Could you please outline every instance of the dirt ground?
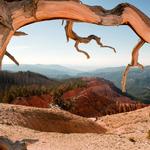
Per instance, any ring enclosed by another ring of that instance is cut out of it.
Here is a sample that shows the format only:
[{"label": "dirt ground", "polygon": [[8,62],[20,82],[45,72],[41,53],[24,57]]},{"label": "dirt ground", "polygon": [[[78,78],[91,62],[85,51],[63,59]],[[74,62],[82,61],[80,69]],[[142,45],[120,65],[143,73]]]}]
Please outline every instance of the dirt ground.
[{"label": "dirt ground", "polygon": [[[130,150],[128,149],[137,150],[150,150],[150,135],[148,134],[150,130],[150,107],[144,108],[136,111],[125,113],[107,116],[102,117],[97,121],[95,123],[95,118],[85,118],[76,116],[66,112],[61,112],[61,110],[55,111],[54,115],[59,114],[60,117],[62,113],[64,118],[71,117],[69,124],[71,133],[62,133],[56,130],[58,132],[46,132],[29,128],[31,126],[27,126],[19,124],[17,125],[15,121],[11,122],[6,121],[10,118],[10,113],[13,109],[13,113],[12,120],[15,120],[17,114],[21,113],[20,117],[23,116],[23,120],[32,121],[27,119],[26,120],[26,115],[21,115],[27,112],[30,117],[34,116],[35,119],[37,117],[35,112],[41,112],[39,113],[47,112],[51,115],[52,110],[45,109],[44,111],[41,109],[32,108],[20,106],[6,105],[0,105],[0,136],[4,136],[10,139],[15,142],[16,141],[26,140],[28,150]],[[80,133],[80,129],[78,133],[73,132],[73,129],[81,128],[80,126],[84,129],[83,123],[82,125],[81,122],[89,125],[90,127],[86,129],[87,133]],[[50,122],[49,128],[58,129],[55,123]],[[91,130],[91,122],[93,125],[93,127],[98,129]],[[72,124],[76,124],[77,128],[73,128]],[[64,123],[61,123],[62,127],[65,128]],[[39,121],[43,121],[42,120],[39,116]],[[88,130],[94,132],[88,133]],[[49,116],[49,120],[53,119]],[[54,121],[57,121],[56,117]],[[72,120],[76,120],[75,122]],[[68,131],[69,130],[63,130]]]}]

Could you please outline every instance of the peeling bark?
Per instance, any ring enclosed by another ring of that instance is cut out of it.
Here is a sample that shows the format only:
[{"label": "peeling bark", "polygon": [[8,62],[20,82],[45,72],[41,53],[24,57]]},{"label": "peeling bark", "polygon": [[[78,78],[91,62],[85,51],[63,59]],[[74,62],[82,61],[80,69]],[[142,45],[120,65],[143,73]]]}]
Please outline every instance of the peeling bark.
[{"label": "peeling bark", "polygon": [[83,43],[87,43],[94,39],[99,45],[103,47],[113,48],[108,46],[103,46],[101,42],[100,43],[100,38],[94,35],[86,37],[81,37],[76,34],[72,29],[73,22],[85,22],[100,25],[106,26],[110,26],[127,25],[132,28],[135,33],[141,38],[142,44],[138,44],[134,51],[132,55],[132,62],[127,68],[123,76],[122,83],[123,91],[125,91],[125,85],[127,73],[130,66],[138,66],[142,68],[141,64],[135,64],[139,61],[137,60],[138,56],[138,52],[140,48],[145,42],[150,43],[150,19],[142,12],[131,4],[125,3],[120,4],[111,10],[107,10],[100,6],[90,6],[83,4],[78,0],[1,0],[0,3],[0,65],[4,56],[7,52],[6,51],[7,46],[11,38],[16,32],[20,28],[31,23],[45,20],[60,19],[67,20],[66,30],[66,34],[68,38],[75,40],[75,46],[78,51],[83,53],[89,58],[88,52],[83,51],[78,48],[78,44]]}]

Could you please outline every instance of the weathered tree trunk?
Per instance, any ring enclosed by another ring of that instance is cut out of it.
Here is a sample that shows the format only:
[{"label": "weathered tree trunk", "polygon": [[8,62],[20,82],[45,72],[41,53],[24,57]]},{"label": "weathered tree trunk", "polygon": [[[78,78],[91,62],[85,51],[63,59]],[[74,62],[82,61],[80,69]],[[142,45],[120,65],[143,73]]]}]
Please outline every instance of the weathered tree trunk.
[{"label": "weathered tree trunk", "polygon": [[[83,4],[81,4],[79,0],[1,0],[0,3],[0,66],[3,58],[6,53],[6,49],[9,42],[11,38],[16,32],[20,28],[28,24],[45,20],[60,19],[66,19],[70,21],[75,21],[91,23],[99,25],[109,26],[122,25],[127,25],[131,27],[135,31],[142,41],[150,43],[150,19],[143,13],[138,9],[130,4],[124,3],[120,4],[111,10],[106,10],[100,6],[90,6]],[[100,41],[100,38],[94,35],[87,37],[81,37],[76,34],[72,30],[72,26],[70,28],[66,26],[66,34],[68,39],[70,38],[76,41],[75,48],[80,52],[84,53],[88,57],[90,56],[86,52],[82,51],[78,48],[78,43],[87,43],[92,39],[96,40],[99,45],[103,46]],[[134,52],[132,56],[132,60],[135,60],[135,63],[129,66],[138,66],[138,56],[135,51],[139,51],[139,48],[137,48]],[[125,92],[125,80],[123,80],[122,83]],[[127,73],[123,74],[127,76]],[[126,77],[123,78],[126,79]],[[69,22],[68,25],[69,27]],[[108,47],[111,48],[113,47]]]},{"label": "weathered tree trunk", "polygon": [[18,141],[14,142],[9,139],[5,137],[0,137],[0,150],[27,150],[27,146],[24,141],[20,141],[22,142]]}]

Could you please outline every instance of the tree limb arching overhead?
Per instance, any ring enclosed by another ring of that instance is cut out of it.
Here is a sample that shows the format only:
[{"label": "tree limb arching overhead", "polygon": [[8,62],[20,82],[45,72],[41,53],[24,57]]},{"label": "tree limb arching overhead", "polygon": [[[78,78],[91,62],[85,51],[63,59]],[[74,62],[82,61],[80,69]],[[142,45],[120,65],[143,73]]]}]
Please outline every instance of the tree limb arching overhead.
[{"label": "tree limb arching overhead", "polygon": [[[26,25],[36,22],[47,20],[58,19],[62,19],[70,21],[79,22],[85,22],[94,24],[99,25],[108,26],[112,26],[127,25],[132,28],[134,32],[138,35],[143,44],[146,43],[150,43],[150,19],[142,12],[138,9],[132,5],[127,3],[122,3],[118,5],[114,8],[110,10],[107,10],[100,6],[90,6],[82,3],[78,0],[0,0],[0,66],[2,63],[2,59],[6,53],[6,49],[9,42],[12,37],[18,29]],[[137,62],[129,65],[135,67],[135,66],[139,67],[138,56],[139,49],[141,44],[138,44],[136,49],[135,47],[132,54],[132,62]],[[122,84],[123,86],[123,91],[125,91],[125,83],[127,75],[126,71],[123,76]],[[74,40],[78,43],[75,45],[78,51],[78,44],[81,42]],[[82,42],[84,38],[80,37]],[[72,22],[67,22],[70,23]],[[76,32],[71,32],[74,33]]]}]

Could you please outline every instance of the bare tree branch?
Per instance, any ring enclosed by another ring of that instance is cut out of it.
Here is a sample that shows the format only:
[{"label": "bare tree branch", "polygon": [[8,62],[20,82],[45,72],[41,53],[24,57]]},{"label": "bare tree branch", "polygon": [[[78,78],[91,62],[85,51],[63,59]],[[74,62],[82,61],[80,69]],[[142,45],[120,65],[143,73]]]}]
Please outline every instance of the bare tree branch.
[{"label": "bare tree branch", "polygon": [[24,36],[29,35],[27,33],[20,31],[16,31],[14,34],[14,36]]},{"label": "bare tree branch", "polygon": [[14,56],[12,56],[7,50],[5,54],[5,55],[11,59],[15,64],[19,66],[19,64],[17,60],[16,60]]},{"label": "bare tree branch", "polygon": [[100,41],[101,39],[98,37],[94,35],[91,35],[87,37],[81,37],[76,34],[73,30],[73,21],[67,21],[65,28],[66,33],[67,41],[69,41],[69,38],[75,41],[75,47],[77,51],[82,53],[86,55],[87,59],[91,58],[90,57],[88,53],[84,51],[79,49],[78,45],[81,43],[85,43],[86,44],[90,42],[91,40],[95,40],[98,45],[102,47],[109,48],[113,49],[114,51],[115,52],[116,52],[115,48],[114,48],[110,46],[103,45]]},{"label": "bare tree branch", "polygon": [[122,91],[125,92],[126,92],[126,88],[127,76],[130,68],[133,67],[138,67],[143,70],[144,68],[144,66],[142,64],[138,63],[138,59],[139,53],[140,48],[144,45],[145,41],[141,40],[140,40],[133,50],[132,55],[132,57],[131,64],[128,64],[127,68],[126,66],[126,69],[123,74],[121,83],[122,85]]}]

